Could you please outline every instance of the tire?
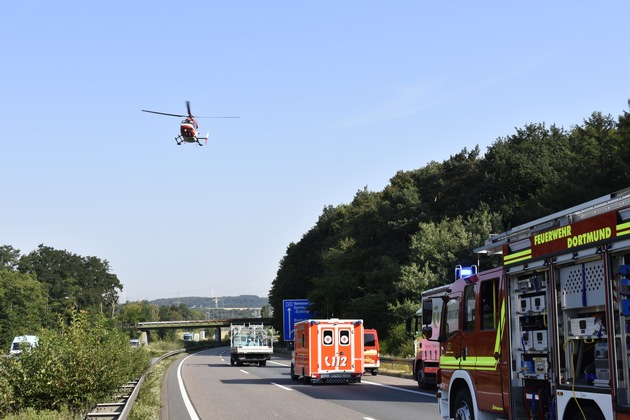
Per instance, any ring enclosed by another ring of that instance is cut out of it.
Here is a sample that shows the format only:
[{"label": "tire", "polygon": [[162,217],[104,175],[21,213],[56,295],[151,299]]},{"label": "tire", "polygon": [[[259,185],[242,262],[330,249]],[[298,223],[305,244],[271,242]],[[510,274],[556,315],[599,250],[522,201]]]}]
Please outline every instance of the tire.
[{"label": "tire", "polygon": [[371,375],[374,376],[376,376],[378,373],[378,369],[372,369],[371,371]]},{"label": "tire", "polygon": [[310,376],[306,376],[303,368],[302,373],[302,377],[305,384],[311,384],[312,382],[311,378]]},{"label": "tire", "polygon": [[420,363],[420,365],[417,370],[415,376],[417,382],[420,389],[425,389],[427,386],[426,380],[426,376],[424,372],[424,367],[423,363]]},{"label": "tire", "polygon": [[594,405],[589,405],[582,406],[582,410],[584,415],[578,409],[573,416],[573,420],[582,420],[585,418],[591,420],[605,420],[605,418],[598,407]]},{"label": "tire", "polygon": [[297,380],[299,379],[299,375],[296,375],[294,371],[294,366],[292,362],[290,370],[290,376],[292,380]]},{"label": "tire", "polygon": [[454,410],[455,411],[454,416],[454,420],[475,420],[474,413],[474,408],[470,394],[467,388],[463,388],[459,390],[455,399]]}]

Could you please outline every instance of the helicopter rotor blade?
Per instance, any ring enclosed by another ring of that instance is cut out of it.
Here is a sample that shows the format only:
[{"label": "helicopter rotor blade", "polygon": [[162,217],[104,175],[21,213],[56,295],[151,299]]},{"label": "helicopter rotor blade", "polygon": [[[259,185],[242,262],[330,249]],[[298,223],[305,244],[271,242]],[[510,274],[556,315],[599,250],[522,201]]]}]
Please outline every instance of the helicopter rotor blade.
[{"label": "helicopter rotor blade", "polygon": [[160,112],[148,110],[141,110],[144,112],[152,113],[162,115],[178,117],[186,117],[186,115],[179,114],[175,114]]},{"label": "helicopter rotor blade", "polygon": [[193,118],[197,118],[215,118],[241,118],[238,116],[197,116]]},{"label": "helicopter rotor blade", "polygon": [[191,112],[190,103],[190,101],[186,101],[187,110],[188,112],[188,116],[191,118],[193,118],[193,116]]}]

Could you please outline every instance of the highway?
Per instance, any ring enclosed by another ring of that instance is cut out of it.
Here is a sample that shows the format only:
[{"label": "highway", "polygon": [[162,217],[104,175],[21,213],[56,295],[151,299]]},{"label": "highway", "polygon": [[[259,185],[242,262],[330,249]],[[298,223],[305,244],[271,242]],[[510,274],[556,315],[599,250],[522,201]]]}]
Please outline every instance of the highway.
[{"label": "highway", "polygon": [[251,366],[230,366],[229,348],[223,347],[203,351],[185,357],[172,364],[164,379],[161,420],[207,419],[246,420],[271,418],[296,419],[385,419],[390,420],[416,418],[431,420],[440,420],[434,391],[420,391],[413,380],[383,375],[366,375],[361,384],[327,384],[307,385],[300,381],[291,380],[289,373],[291,361],[274,356],[265,367]]}]

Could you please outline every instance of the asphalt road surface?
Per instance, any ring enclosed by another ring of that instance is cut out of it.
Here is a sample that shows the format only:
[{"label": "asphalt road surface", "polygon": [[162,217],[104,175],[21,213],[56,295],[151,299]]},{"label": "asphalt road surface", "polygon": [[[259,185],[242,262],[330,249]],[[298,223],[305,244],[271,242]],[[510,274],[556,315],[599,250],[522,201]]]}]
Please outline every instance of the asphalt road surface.
[{"label": "asphalt road surface", "polygon": [[390,420],[415,418],[431,420],[440,420],[435,395],[433,391],[420,391],[414,380],[383,375],[366,375],[360,384],[324,384],[308,385],[290,378],[290,360],[274,357],[263,367],[251,365],[230,366],[229,348],[224,347],[199,352],[181,359],[171,365],[164,380],[161,419],[166,420],[192,419],[259,420],[272,418],[291,419],[324,419],[328,420],[375,419]]}]

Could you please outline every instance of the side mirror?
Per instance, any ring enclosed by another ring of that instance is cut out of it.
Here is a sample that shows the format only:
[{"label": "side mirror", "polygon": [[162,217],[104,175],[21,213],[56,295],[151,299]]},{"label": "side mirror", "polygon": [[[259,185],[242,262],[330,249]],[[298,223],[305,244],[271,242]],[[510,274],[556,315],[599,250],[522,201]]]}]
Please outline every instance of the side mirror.
[{"label": "side mirror", "polygon": [[424,326],[422,329],[422,334],[425,339],[430,340],[431,340],[433,334],[433,330],[431,326]]},{"label": "side mirror", "polygon": [[433,304],[431,299],[430,299],[423,301],[422,308],[422,324],[424,325],[428,325],[432,323],[433,311]]}]

